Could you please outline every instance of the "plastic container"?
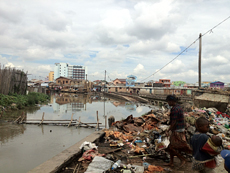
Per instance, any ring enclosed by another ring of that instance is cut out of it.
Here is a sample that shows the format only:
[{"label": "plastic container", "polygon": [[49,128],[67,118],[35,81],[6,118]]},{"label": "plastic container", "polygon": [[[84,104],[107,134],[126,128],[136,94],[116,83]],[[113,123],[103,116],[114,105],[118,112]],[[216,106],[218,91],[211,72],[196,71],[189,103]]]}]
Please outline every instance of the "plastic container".
[{"label": "plastic container", "polygon": [[121,162],[121,160],[119,160],[113,164],[112,169],[113,170],[114,170],[120,166]]},{"label": "plastic container", "polygon": [[135,143],[142,143],[142,140],[136,140]]}]

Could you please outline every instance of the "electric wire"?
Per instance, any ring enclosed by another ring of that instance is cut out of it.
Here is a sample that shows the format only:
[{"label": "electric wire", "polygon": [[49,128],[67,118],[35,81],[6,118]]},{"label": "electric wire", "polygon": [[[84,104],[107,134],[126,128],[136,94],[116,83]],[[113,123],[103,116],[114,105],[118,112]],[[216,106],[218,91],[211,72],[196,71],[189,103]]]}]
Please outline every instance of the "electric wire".
[{"label": "electric wire", "polygon": [[[186,51],[194,44],[198,41],[200,37],[196,38],[198,39],[194,39],[196,40],[194,41],[187,47],[182,51],[174,58],[161,68],[149,76],[145,78],[142,80],[141,81],[141,82],[149,78],[154,75],[160,71],[176,59],[183,53]],[[226,21],[230,18],[230,16],[228,16],[228,17],[213,27],[203,34],[203,36],[201,33],[201,37],[205,36],[207,33],[211,33],[213,32],[213,28],[214,29]]]}]

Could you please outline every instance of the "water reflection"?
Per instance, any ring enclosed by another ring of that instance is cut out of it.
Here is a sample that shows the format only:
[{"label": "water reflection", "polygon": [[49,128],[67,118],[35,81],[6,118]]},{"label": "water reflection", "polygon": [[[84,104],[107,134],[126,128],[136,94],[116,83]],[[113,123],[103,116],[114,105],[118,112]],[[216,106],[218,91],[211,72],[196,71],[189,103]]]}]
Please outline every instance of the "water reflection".
[{"label": "water reflection", "polygon": [[9,142],[9,140],[14,138],[14,137],[19,135],[24,134],[24,132],[26,129],[25,125],[17,125],[11,124],[4,122],[0,122],[0,137],[1,145],[5,143]]},{"label": "water reflection", "polygon": [[124,101],[125,100],[120,100],[118,101],[110,98],[102,97],[99,95],[95,95],[77,94],[79,95],[73,94],[54,94],[53,96],[52,94],[51,100],[52,106],[55,113],[59,113],[76,112],[84,110],[86,111],[87,107],[87,103],[92,104],[92,102],[96,102],[101,101],[108,102],[108,101],[112,103],[115,107],[124,107],[128,110],[136,111],[136,109],[139,105],[140,104]]},{"label": "water reflection", "polygon": [[[92,95],[80,94],[76,95],[72,94],[53,94],[49,104],[38,107],[32,107],[22,110],[7,112],[0,123],[0,139],[1,143],[0,150],[0,172],[26,172],[69,147],[91,133],[96,129],[81,128],[71,127],[69,128],[61,126],[53,126],[41,125],[43,126],[20,124],[14,124],[5,122],[4,120],[14,120],[24,112],[26,116],[27,120],[34,119],[41,120],[43,113],[45,114],[44,119],[49,120],[70,120],[73,112],[74,114],[73,119],[79,119],[81,116],[81,121],[87,123],[87,122],[95,123],[97,120],[97,116],[96,112],[98,111],[99,122],[105,125],[105,117],[111,115],[115,116],[115,120],[120,120],[125,118],[131,114],[135,117],[140,116],[150,110],[150,107],[135,103],[131,103],[124,101],[98,95]],[[14,167],[11,167],[13,163]]]}]

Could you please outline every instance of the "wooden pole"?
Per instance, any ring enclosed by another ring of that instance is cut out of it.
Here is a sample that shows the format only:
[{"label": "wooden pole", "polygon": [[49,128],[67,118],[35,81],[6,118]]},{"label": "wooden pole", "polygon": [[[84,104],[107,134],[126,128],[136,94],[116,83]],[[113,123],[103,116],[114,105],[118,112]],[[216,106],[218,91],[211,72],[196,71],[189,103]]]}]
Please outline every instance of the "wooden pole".
[{"label": "wooden pole", "polygon": [[199,58],[198,62],[199,66],[198,65],[199,69],[198,67],[199,71],[199,89],[201,86],[201,55],[202,45],[202,41],[201,37],[202,39],[202,35],[200,32],[199,39]]},{"label": "wooden pole", "polygon": [[73,114],[75,113],[72,113],[71,120],[68,126],[69,128],[73,120]]},{"label": "wooden pole", "polygon": [[42,120],[41,121],[39,125],[41,125],[42,124],[44,120],[44,116],[45,112],[43,112]]},{"label": "wooden pole", "polygon": [[24,114],[24,112],[21,120],[20,123],[24,123],[23,122],[26,116]]},{"label": "wooden pole", "polygon": [[79,118],[78,125],[77,126],[79,127],[81,123],[80,116]]},{"label": "wooden pole", "polygon": [[105,116],[105,130],[107,127],[107,116]]}]

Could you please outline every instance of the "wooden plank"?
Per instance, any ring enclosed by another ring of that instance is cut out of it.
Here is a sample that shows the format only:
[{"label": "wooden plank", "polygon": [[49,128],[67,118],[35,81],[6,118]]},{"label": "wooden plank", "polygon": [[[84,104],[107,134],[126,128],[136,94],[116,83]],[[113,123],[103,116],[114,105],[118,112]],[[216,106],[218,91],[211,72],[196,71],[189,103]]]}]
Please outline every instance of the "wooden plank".
[{"label": "wooden plank", "polygon": [[[71,120],[45,120],[44,118],[44,121],[68,121],[69,122]],[[41,119],[27,119],[27,121],[41,121]],[[77,119],[73,119],[73,121],[77,121]]]},{"label": "wooden plank", "polygon": [[73,114],[75,113],[72,113],[71,120],[68,126],[69,128],[73,120]]}]

